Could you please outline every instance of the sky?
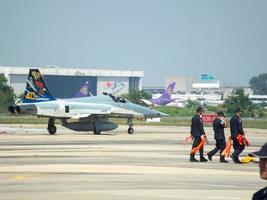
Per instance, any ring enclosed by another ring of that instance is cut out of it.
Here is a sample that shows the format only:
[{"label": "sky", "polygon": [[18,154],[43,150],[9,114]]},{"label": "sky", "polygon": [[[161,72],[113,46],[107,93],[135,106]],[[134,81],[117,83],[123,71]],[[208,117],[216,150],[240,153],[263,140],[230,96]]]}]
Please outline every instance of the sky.
[{"label": "sky", "polygon": [[126,70],[139,70],[144,71],[143,86],[165,86],[165,77],[179,75],[187,75],[199,77],[205,73],[214,75],[226,86],[248,86],[250,78],[261,73],[267,73],[267,1],[263,0],[0,0],[0,66],[16,66],[39,67],[50,65],[55,65],[61,67]]}]

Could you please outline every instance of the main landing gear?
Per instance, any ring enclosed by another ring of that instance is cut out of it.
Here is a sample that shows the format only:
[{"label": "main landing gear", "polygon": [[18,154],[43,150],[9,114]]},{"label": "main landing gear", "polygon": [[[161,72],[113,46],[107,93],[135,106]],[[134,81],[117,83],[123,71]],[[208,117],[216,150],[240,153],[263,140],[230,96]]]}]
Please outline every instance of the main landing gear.
[{"label": "main landing gear", "polygon": [[128,134],[133,134],[134,132],[132,119],[128,119],[127,122],[127,123],[129,126],[128,130]]},{"label": "main landing gear", "polygon": [[100,119],[96,118],[94,120],[94,124],[93,133],[96,135],[100,135],[101,133],[100,127],[99,129],[101,123]]},{"label": "main landing gear", "polygon": [[55,119],[53,118],[49,118],[48,125],[47,129],[50,135],[54,135],[56,133],[57,129],[55,125]]},{"label": "main landing gear", "polygon": [[101,131],[96,128],[94,128],[93,133],[96,135],[100,135],[101,133]]}]

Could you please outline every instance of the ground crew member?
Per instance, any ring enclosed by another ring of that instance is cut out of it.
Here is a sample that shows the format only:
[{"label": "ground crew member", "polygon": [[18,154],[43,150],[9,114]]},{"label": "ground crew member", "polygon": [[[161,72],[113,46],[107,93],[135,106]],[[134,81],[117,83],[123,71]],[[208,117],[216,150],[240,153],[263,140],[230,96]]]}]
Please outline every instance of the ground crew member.
[{"label": "ground crew member", "polygon": [[[258,164],[259,168],[260,176],[261,179],[267,180],[267,143],[265,143],[261,148],[259,151],[251,153],[251,154],[260,158],[260,160]],[[266,200],[267,198],[267,187],[264,188],[260,190],[255,193],[254,194],[252,200]]]},{"label": "ground crew member", "polygon": [[233,147],[234,151],[231,156],[232,160],[237,164],[242,164],[239,159],[238,157],[241,152],[245,149],[245,144],[238,139],[239,136],[243,137],[245,135],[243,130],[241,116],[241,110],[242,109],[238,108],[235,113],[235,115],[231,118],[230,123],[231,139],[232,137],[233,143]]},{"label": "ground crew member", "polygon": [[213,122],[214,138],[216,141],[216,146],[214,149],[207,153],[208,157],[209,160],[212,161],[212,156],[214,156],[220,149],[220,162],[226,163],[229,161],[226,161],[224,155],[223,157],[222,153],[226,146],[225,136],[224,131],[225,126],[226,128],[225,116],[223,112],[221,111],[217,113],[217,117]]},{"label": "ground crew member", "polygon": [[[202,107],[197,107],[196,111],[196,115],[192,118],[191,125],[191,130],[190,132],[193,138],[193,140],[192,149],[196,147],[200,144],[201,140],[201,138],[205,138],[206,137],[203,126],[203,122],[201,116],[203,111]],[[203,152],[204,150],[203,146],[199,149],[200,157],[200,162],[207,162],[207,159],[203,156]],[[190,162],[199,162],[197,161],[199,160],[195,159],[195,155],[196,154],[192,153],[190,155]]]}]

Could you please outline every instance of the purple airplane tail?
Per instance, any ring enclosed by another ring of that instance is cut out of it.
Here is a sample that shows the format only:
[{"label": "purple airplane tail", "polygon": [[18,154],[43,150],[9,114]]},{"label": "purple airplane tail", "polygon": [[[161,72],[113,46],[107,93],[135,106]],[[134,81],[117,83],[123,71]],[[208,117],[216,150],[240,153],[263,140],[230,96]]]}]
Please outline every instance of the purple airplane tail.
[{"label": "purple airplane tail", "polygon": [[75,98],[84,97],[92,96],[90,95],[89,86],[89,81],[85,81],[82,85],[79,91],[76,93]]},{"label": "purple airplane tail", "polygon": [[156,99],[152,99],[152,103],[158,105],[165,105],[173,101],[171,98],[171,96],[172,94],[176,83],[175,82],[171,82],[168,87],[164,90],[163,94],[158,98]]},{"label": "purple airplane tail", "polygon": [[165,98],[165,99],[169,98],[170,99],[172,94],[175,87],[176,82],[175,84],[175,82],[171,82],[168,86],[163,92],[163,94],[158,98]]}]

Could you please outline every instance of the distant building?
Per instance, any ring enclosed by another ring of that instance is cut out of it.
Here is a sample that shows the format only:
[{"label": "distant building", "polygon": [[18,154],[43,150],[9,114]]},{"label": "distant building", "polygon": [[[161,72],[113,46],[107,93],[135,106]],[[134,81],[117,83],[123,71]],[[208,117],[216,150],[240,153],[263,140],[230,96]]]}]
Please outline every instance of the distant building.
[{"label": "distant building", "polygon": [[[221,90],[223,91],[224,97],[225,98],[226,98],[232,94],[234,90],[235,89],[237,88],[231,87],[223,87]],[[253,95],[253,92],[251,88],[247,87],[242,87],[244,90],[245,94],[250,96]]]},{"label": "distant building", "polygon": [[163,93],[164,89],[164,87],[154,87],[150,86],[152,87],[143,87],[143,90],[148,93],[153,94],[159,94]]},{"label": "distant building", "polygon": [[201,74],[200,80],[197,81],[192,84],[192,88],[193,87],[195,91],[198,91],[204,94],[209,94],[220,93],[221,85],[220,86],[220,81],[216,79],[216,76],[208,74]]},{"label": "distant building", "polygon": [[[117,89],[118,94],[124,93],[128,93],[129,89],[142,89],[142,79],[144,75],[143,71],[110,70],[91,69],[81,68],[64,68],[51,66],[45,67],[39,68],[44,78],[49,89],[54,96],[60,98],[71,98],[75,96],[80,87],[85,81],[89,82],[89,87],[90,92],[94,95],[98,95],[105,91],[106,92],[111,92],[114,87],[119,83],[121,88]],[[14,91],[17,96],[22,94],[24,92],[29,71],[29,67],[10,67],[0,66],[0,74],[2,74],[6,77],[8,81],[8,85],[14,88]]]}]

